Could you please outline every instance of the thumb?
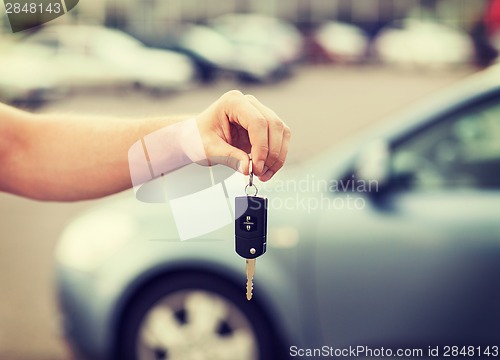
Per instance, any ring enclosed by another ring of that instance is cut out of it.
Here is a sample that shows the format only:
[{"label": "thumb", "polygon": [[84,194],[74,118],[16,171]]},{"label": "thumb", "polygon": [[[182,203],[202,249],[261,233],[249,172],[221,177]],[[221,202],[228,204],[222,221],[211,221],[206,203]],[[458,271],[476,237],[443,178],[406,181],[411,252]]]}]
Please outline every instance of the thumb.
[{"label": "thumb", "polygon": [[249,161],[249,155],[243,151],[229,144],[221,139],[221,141],[217,143],[216,147],[216,151],[213,152],[217,154],[217,156],[210,156],[209,159],[210,164],[221,164],[229,167],[246,175],[248,175]]}]

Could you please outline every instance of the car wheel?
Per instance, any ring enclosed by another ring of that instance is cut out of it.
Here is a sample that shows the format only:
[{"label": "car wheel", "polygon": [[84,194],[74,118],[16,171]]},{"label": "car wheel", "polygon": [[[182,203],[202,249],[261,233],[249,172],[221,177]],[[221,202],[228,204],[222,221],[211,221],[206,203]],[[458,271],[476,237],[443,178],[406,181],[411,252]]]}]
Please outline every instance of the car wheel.
[{"label": "car wheel", "polygon": [[279,343],[273,334],[271,325],[256,303],[247,301],[244,294],[244,288],[237,288],[229,282],[216,276],[198,273],[189,273],[175,275],[160,279],[141,291],[125,312],[119,341],[118,358],[122,360],[158,360],[162,359],[203,360],[213,359],[222,360],[261,360],[276,359]]}]

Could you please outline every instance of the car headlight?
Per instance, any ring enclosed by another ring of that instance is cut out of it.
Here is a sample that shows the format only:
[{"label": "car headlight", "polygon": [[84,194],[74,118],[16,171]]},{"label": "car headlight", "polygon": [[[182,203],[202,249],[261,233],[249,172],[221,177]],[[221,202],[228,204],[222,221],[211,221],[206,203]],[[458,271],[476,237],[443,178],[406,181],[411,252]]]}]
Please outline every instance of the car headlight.
[{"label": "car headlight", "polygon": [[101,210],[97,210],[80,217],[68,225],[63,233],[56,249],[56,258],[59,264],[77,269],[83,271],[92,272],[119,251],[128,241],[132,239],[136,229],[136,225],[134,219],[128,214]]}]

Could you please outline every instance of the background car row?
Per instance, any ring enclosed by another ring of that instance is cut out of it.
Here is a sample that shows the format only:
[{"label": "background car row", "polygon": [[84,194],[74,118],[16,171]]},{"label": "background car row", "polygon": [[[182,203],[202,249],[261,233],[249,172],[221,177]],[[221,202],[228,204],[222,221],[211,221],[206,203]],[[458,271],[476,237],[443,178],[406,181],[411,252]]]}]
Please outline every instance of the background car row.
[{"label": "background car row", "polygon": [[465,32],[428,19],[411,18],[391,23],[372,36],[357,26],[336,21],[329,21],[310,31],[299,31],[297,27],[283,20],[258,14],[229,14],[207,20],[206,24],[183,24],[160,38],[139,40],[117,29],[85,25],[49,25],[26,37],[2,42],[0,50],[0,101],[33,105],[47,100],[56,99],[74,91],[83,89],[109,87],[123,89],[140,87],[155,95],[188,88],[196,82],[210,82],[221,76],[232,76],[241,81],[271,83],[292,74],[294,66],[302,62],[319,62],[357,64],[379,62],[406,68],[439,69],[466,65],[474,62],[477,54],[472,37]]}]

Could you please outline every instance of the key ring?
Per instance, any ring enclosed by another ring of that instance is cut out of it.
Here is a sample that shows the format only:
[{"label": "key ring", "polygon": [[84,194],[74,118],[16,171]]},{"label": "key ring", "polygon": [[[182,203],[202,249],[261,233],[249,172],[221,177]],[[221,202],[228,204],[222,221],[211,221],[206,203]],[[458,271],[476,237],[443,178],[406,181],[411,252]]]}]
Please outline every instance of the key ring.
[{"label": "key ring", "polygon": [[249,182],[248,186],[252,187],[253,185],[253,175],[254,177],[253,170],[253,166],[252,157],[253,156],[249,155]]},{"label": "key ring", "polygon": [[245,192],[247,196],[248,196],[252,195],[247,192],[248,188],[252,188],[253,187],[255,189],[255,193],[251,196],[256,196],[258,193],[258,189],[253,182],[253,176],[254,178],[253,170],[253,166],[252,157],[253,156],[249,155],[249,182],[245,187]]}]

